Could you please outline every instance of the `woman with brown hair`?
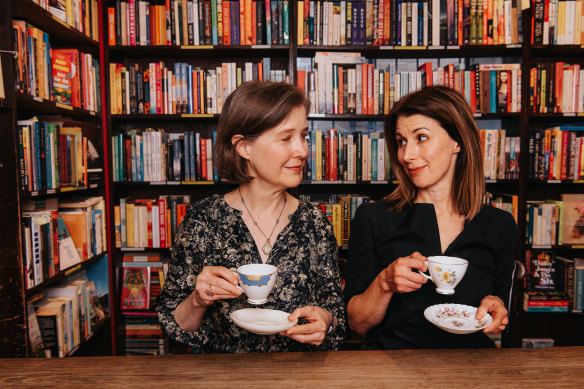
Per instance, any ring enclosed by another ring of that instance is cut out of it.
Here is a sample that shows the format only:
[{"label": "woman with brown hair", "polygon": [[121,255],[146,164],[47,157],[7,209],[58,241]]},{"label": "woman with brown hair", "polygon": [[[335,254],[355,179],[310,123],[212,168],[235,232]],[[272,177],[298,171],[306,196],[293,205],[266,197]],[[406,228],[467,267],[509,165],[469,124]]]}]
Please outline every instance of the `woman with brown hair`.
[{"label": "woman with brown hair", "polygon": [[[434,348],[493,347],[493,343],[485,333],[502,331],[507,325],[506,301],[510,289],[518,239],[517,226],[511,214],[484,204],[485,187],[480,138],[469,106],[458,92],[447,87],[431,86],[410,94],[398,101],[385,121],[385,137],[392,165],[398,180],[398,187],[383,201],[362,205],[357,211],[351,227],[345,297],[347,301],[347,320],[351,329],[361,334],[370,333],[371,347],[388,349],[403,348]],[[456,303],[478,307],[477,320],[489,313],[493,319],[492,324],[482,332],[464,335],[456,335],[440,330],[424,318],[424,310],[433,304]],[[456,288],[455,295],[440,295],[417,270],[426,271],[426,257],[438,255],[453,256],[466,259],[469,263],[466,273]]]},{"label": "woman with brown hair", "polygon": [[[242,84],[227,98],[219,120],[215,156],[220,177],[239,184],[236,189],[224,195],[215,195],[193,204],[182,222],[173,247],[173,256],[166,281],[159,297],[157,309],[162,327],[174,339],[206,353],[332,350],[339,348],[344,336],[344,308],[337,259],[337,245],[330,222],[317,208],[292,196],[285,190],[298,186],[308,154],[306,117],[310,104],[299,89],[286,83],[252,81]],[[263,308],[290,312],[289,321],[300,320],[297,325],[278,335],[263,336],[248,332],[230,321],[229,314],[238,309],[251,307],[237,286],[238,279],[230,269],[253,263],[267,263],[278,267],[278,276],[275,286]]]}]

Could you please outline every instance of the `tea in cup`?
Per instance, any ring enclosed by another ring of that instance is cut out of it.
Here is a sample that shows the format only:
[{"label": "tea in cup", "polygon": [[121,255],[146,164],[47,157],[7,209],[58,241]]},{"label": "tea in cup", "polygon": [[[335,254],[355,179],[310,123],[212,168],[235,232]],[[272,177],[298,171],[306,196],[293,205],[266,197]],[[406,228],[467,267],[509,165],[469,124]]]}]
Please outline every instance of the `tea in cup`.
[{"label": "tea in cup", "polygon": [[263,304],[267,302],[267,297],[271,292],[275,284],[277,276],[277,269],[275,266],[267,264],[249,264],[238,267],[237,272],[240,286],[248,298],[248,302],[251,304]]},{"label": "tea in cup", "polygon": [[426,261],[430,275],[429,276],[422,272],[418,271],[422,275],[436,284],[436,292],[441,294],[448,295],[454,294],[456,285],[460,282],[464,275],[468,266],[468,261],[462,258],[446,256],[429,256]]}]

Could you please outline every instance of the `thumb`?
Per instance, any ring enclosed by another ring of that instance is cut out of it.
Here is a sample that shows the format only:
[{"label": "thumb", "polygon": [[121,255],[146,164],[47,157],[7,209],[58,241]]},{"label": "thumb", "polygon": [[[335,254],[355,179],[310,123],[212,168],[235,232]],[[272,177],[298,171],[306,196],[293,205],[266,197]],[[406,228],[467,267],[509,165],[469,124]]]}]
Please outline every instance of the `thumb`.
[{"label": "thumb", "polygon": [[288,320],[290,321],[294,321],[296,320],[303,315],[303,311],[302,308],[297,308],[288,316]]},{"label": "thumb", "polygon": [[479,321],[483,319],[487,312],[487,308],[485,305],[481,305],[478,309],[475,316],[478,321],[479,319]]}]

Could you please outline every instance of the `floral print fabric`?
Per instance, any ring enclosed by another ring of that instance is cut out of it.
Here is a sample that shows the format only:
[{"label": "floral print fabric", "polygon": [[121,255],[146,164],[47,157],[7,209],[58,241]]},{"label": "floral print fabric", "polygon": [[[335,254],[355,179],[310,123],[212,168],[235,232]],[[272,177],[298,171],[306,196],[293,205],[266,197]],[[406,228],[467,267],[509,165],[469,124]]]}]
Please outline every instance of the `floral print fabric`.
[{"label": "floral print fabric", "polygon": [[[281,335],[257,335],[240,328],[230,320],[229,314],[236,310],[251,307],[244,294],[234,299],[217,301],[206,310],[201,328],[194,332],[184,331],[176,322],[173,314],[176,307],[190,295],[195,288],[197,276],[205,266],[223,266],[229,268],[236,268],[244,264],[261,263],[259,252],[251,234],[241,217],[241,212],[228,205],[222,196],[215,195],[196,203],[190,208],[180,226],[173,248],[173,253],[166,280],[157,302],[157,309],[162,328],[172,338],[204,353],[231,353],[330,350],[337,350],[344,339],[344,308],[337,259],[337,243],[330,223],[320,210],[303,201],[289,218],[289,223],[278,236],[267,262],[278,268],[278,276],[275,286],[266,303],[260,308],[280,310],[291,313],[298,308],[309,305],[318,306],[330,312],[339,321],[336,330],[325,338],[322,344],[317,346],[302,343]],[[304,323],[302,318],[298,324]]]}]

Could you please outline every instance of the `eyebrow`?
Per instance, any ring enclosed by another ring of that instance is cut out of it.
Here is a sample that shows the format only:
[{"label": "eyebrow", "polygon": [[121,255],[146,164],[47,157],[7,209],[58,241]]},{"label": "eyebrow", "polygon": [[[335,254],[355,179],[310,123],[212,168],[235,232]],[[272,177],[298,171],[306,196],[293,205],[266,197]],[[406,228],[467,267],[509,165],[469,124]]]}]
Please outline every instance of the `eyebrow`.
[{"label": "eyebrow", "polygon": [[[415,133],[422,130],[426,130],[431,132],[431,130],[429,128],[425,127],[419,127],[415,129],[414,128],[413,133]],[[404,136],[400,133],[400,131],[398,128],[396,131],[396,135]]]}]

